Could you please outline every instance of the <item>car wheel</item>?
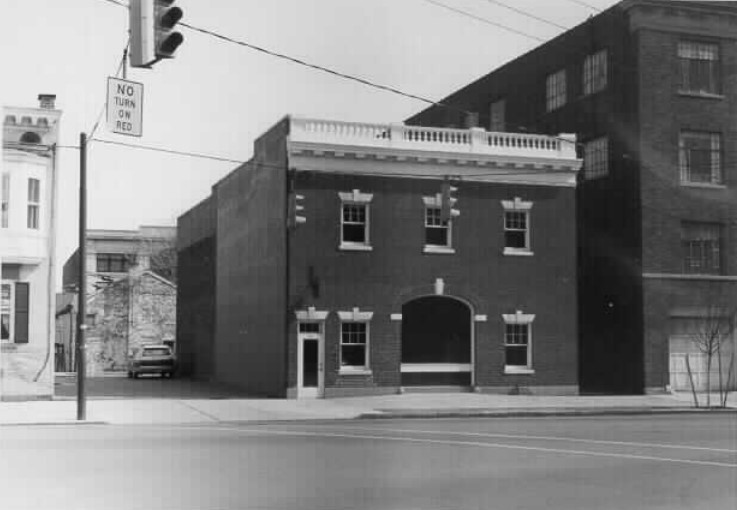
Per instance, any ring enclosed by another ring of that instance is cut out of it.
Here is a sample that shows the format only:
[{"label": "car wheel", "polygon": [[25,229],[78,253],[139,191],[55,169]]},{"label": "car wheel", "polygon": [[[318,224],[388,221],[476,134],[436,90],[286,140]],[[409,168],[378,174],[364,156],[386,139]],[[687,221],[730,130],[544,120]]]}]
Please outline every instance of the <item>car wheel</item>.
[{"label": "car wheel", "polygon": [[137,372],[133,372],[132,374],[132,378],[135,379],[136,379],[140,376],[139,375]]}]

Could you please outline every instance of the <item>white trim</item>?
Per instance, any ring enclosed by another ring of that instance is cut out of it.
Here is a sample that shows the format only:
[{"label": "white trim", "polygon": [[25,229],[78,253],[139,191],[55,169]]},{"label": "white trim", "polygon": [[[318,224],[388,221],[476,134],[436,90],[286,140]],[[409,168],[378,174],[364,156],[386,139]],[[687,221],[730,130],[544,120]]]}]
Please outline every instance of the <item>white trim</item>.
[{"label": "white trim", "polygon": [[456,252],[453,247],[447,247],[436,245],[425,245],[423,248],[423,253],[434,254],[455,254]]},{"label": "white trim", "polygon": [[369,251],[373,251],[373,247],[370,245],[359,243],[342,242],[339,246],[339,250],[344,251],[363,251],[367,252]]},{"label": "white trim", "polygon": [[390,315],[390,320],[395,321],[401,321],[402,319],[402,314],[400,313],[394,313]]},{"label": "white trim", "polygon": [[371,320],[374,312],[362,311],[357,307],[355,307],[350,311],[338,311],[337,313],[339,317],[342,322],[367,322]]},{"label": "white trim", "polygon": [[643,278],[650,279],[670,279],[716,281],[737,281],[737,275],[725,275],[703,274],[690,274],[668,273],[643,273]]},{"label": "white trim", "polygon": [[310,307],[306,310],[298,310],[294,312],[298,321],[325,321],[330,311],[317,311],[314,307]]},{"label": "white trim", "polygon": [[436,194],[435,196],[422,196],[423,202],[426,208],[438,208],[442,207],[442,200],[440,194]]},{"label": "white trim", "polygon": [[472,363],[402,363],[400,369],[401,373],[448,373],[452,372],[456,373],[461,372],[471,372],[472,368]]},{"label": "white trim", "polygon": [[367,204],[371,202],[373,198],[373,194],[369,193],[361,193],[359,189],[355,189],[350,192],[338,192],[341,201],[346,202],[360,204]]},{"label": "white trim", "polygon": [[529,211],[533,206],[533,201],[522,201],[520,197],[515,197],[514,200],[501,200],[502,205],[505,210],[514,211]]},{"label": "white trim", "polygon": [[518,366],[513,366],[505,365],[504,370],[504,374],[508,375],[509,374],[523,374],[530,375],[535,373],[535,370],[531,368]]},{"label": "white trim", "polygon": [[505,247],[503,251],[503,255],[508,256],[533,256],[534,252],[528,249],[522,248],[515,248]]},{"label": "white trim", "polygon": [[[297,348],[298,352],[297,375],[297,398],[320,398],[324,397],[325,382],[325,371],[324,367],[325,355],[325,334],[324,319],[308,319],[305,320],[299,319],[296,325],[297,333]],[[304,341],[311,340],[318,342],[317,376],[318,378],[316,387],[304,387],[303,374],[304,376]],[[319,333],[303,333],[299,331],[300,323],[317,322],[319,327]],[[294,312],[299,315],[306,314],[313,317],[326,317],[328,312],[316,312],[314,307],[310,307],[307,312],[300,311]]]},{"label": "white trim", "polygon": [[487,315],[475,315],[474,317],[474,321],[477,322],[487,322],[488,318]]},{"label": "white trim", "polygon": [[535,318],[535,314],[523,314],[521,311],[517,310],[515,314],[502,314],[503,319],[505,323],[512,324],[531,324]]},{"label": "white trim", "polygon": [[374,374],[370,368],[358,367],[353,367],[347,366],[349,367],[340,367],[337,375],[344,376],[350,376],[354,375],[359,376],[365,376]]}]

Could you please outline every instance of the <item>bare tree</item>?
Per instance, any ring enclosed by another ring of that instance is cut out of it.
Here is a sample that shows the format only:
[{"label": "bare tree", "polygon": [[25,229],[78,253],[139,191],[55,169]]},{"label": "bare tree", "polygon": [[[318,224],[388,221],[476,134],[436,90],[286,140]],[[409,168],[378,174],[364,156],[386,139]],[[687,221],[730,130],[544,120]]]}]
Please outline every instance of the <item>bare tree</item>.
[{"label": "bare tree", "polygon": [[[149,269],[159,275],[175,284],[177,277],[177,261],[176,234],[171,228],[163,228],[143,227],[142,232],[139,238],[139,249],[138,253],[142,256],[148,258],[148,266],[144,269]],[[162,230],[162,232],[157,232],[157,230]]]},{"label": "bare tree", "polygon": [[[710,395],[712,368],[716,354],[719,372],[719,381],[718,381],[720,400],[719,404],[722,405],[725,401],[724,395],[726,390],[722,375],[722,353],[725,346],[732,348],[730,344],[735,330],[735,320],[737,316],[737,306],[731,303],[721,295],[707,297],[707,305],[704,309],[703,315],[695,322],[689,336],[691,341],[705,358],[706,364],[705,384],[706,398],[706,406],[711,408],[711,399]],[[695,392],[693,378],[691,378],[692,388]],[[731,377],[728,377],[728,385]]]}]

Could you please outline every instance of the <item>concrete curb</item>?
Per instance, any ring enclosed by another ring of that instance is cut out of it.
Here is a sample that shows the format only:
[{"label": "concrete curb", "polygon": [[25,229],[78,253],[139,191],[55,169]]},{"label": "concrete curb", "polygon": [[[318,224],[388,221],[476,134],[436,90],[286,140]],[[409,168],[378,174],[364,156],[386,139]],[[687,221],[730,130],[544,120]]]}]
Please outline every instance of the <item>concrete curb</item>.
[{"label": "concrete curb", "polygon": [[52,421],[44,422],[40,421],[36,422],[27,422],[5,423],[0,423],[0,428],[5,427],[37,426],[55,426],[78,425],[82,426],[87,425],[109,425],[110,423],[106,421],[94,420],[69,420],[67,421]]},{"label": "concrete curb", "polygon": [[612,416],[670,414],[701,414],[705,413],[718,414],[737,414],[737,409],[655,408],[642,409],[638,408],[612,408],[608,409],[526,409],[500,410],[478,409],[469,410],[465,409],[449,410],[381,410],[377,412],[361,414],[358,418],[366,420],[377,419],[465,418],[477,417],[482,418],[555,417],[576,416]]}]

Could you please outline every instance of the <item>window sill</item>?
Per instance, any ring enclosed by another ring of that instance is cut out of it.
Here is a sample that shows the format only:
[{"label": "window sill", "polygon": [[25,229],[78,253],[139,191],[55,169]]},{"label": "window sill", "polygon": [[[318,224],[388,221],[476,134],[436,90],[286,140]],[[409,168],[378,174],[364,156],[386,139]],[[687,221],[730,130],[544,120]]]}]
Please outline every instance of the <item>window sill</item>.
[{"label": "window sill", "polygon": [[426,245],[423,249],[423,253],[434,254],[455,254],[455,249],[451,247],[438,246],[432,245]]},{"label": "window sill", "polygon": [[372,251],[373,247],[369,245],[363,244],[359,244],[341,243],[339,246],[339,250],[344,251]]},{"label": "window sill", "polygon": [[535,253],[527,249],[504,248],[503,254],[506,256],[533,256]]},{"label": "window sill", "polygon": [[515,374],[520,375],[530,375],[535,374],[535,370],[530,368],[525,367],[505,366],[504,369],[504,375],[513,375]]},{"label": "window sill", "polygon": [[721,190],[727,189],[727,186],[722,184],[705,183],[685,181],[683,181],[679,184],[683,187],[686,187],[708,189]]},{"label": "window sill", "polygon": [[354,375],[359,376],[363,376],[372,375],[372,370],[363,368],[350,368],[340,367],[338,374],[341,376],[352,376]]},{"label": "window sill", "polygon": [[678,95],[686,97],[698,98],[718,100],[722,100],[725,99],[725,96],[721,94],[700,92],[688,91],[683,90],[679,90]]}]

